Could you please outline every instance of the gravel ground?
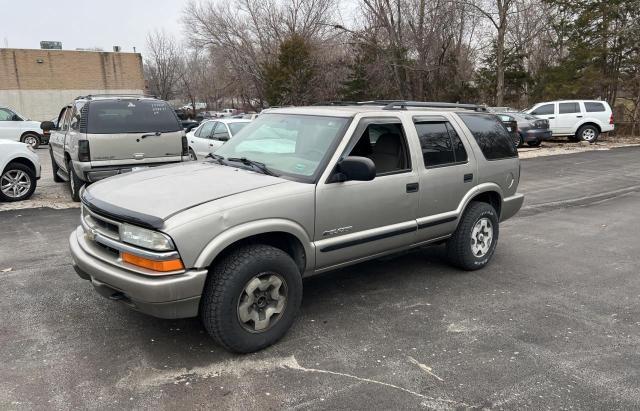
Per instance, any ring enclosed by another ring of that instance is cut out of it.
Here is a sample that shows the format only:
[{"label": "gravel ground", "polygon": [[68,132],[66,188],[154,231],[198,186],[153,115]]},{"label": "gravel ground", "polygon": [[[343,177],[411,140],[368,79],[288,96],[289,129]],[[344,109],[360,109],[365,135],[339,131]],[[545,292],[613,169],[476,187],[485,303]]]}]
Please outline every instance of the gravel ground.
[{"label": "gravel ground", "polygon": [[571,142],[565,137],[559,137],[543,142],[540,147],[534,148],[526,146],[519,149],[519,155],[521,159],[568,154],[591,151],[609,150],[615,148],[640,145],[640,137],[607,136],[603,135],[593,145],[585,142]]}]

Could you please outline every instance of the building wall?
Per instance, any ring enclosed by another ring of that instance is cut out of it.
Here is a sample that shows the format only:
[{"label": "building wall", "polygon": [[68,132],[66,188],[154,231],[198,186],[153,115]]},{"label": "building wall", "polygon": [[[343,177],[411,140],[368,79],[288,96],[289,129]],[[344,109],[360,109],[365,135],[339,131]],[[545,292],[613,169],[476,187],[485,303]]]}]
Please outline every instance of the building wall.
[{"label": "building wall", "polygon": [[141,55],[137,53],[124,53],[57,50],[0,49],[0,106],[7,106],[26,116],[36,120],[44,120],[52,118],[57,115],[62,107],[79,95],[127,93],[142,94],[145,88]]}]

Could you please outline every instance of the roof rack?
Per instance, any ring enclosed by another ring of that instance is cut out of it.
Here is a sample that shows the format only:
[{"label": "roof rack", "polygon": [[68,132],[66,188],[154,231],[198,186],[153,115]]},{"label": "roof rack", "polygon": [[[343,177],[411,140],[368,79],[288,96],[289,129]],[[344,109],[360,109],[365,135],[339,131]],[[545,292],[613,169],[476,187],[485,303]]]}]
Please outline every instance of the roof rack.
[{"label": "roof rack", "polygon": [[409,107],[424,108],[446,108],[463,109],[477,111],[482,112],[486,112],[487,108],[484,106],[473,104],[450,103],[438,102],[429,102],[407,101],[391,101],[386,104],[383,108],[383,110],[405,110]]},{"label": "roof rack", "polygon": [[91,94],[83,96],[79,96],[75,99],[91,99],[95,97],[124,97],[147,98],[157,98],[157,96],[153,95],[146,94],[124,93],[106,93],[102,94]]}]

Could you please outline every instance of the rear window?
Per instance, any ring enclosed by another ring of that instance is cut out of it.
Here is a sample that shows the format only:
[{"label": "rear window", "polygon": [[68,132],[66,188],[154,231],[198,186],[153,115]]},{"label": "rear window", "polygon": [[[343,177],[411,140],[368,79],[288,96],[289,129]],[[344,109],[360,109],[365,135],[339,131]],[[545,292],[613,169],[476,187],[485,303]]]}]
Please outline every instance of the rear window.
[{"label": "rear window", "polygon": [[165,101],[151,100],[99,100],[90,102],[88,113],[88,119],[87,132],[91,134],[145,133],[143,132],[176,132],[183,129],[173,109]]},{"label": "rear window", "polygon": [[517,157],[517,151],[513,144],[509,134],[505,127],[496,116],[487,114],[475,114],[457,113],[471,132],[487,160],[494,160],[506,158]]},{"label": "rear window", "polygon": [[587,112],[602,112],[606,111],[606,110],[603,103],[593,102],[585,102],[584,104]]}]

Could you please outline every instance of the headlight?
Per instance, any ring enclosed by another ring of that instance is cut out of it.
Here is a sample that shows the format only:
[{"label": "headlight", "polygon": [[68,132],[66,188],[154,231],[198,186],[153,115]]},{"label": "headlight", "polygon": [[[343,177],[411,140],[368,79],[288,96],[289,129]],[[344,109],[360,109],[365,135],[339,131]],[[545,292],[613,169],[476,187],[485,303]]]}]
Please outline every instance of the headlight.
[{"label": "headlight", "polygon": [[162,233],[150,230],[127,224],[122,224],[119,231],[120,239],[125,242],[134,245],[142,247],[147,249],[159,251],[167,251],[174,250],[174,246],[172,241],[169,237]]}]

